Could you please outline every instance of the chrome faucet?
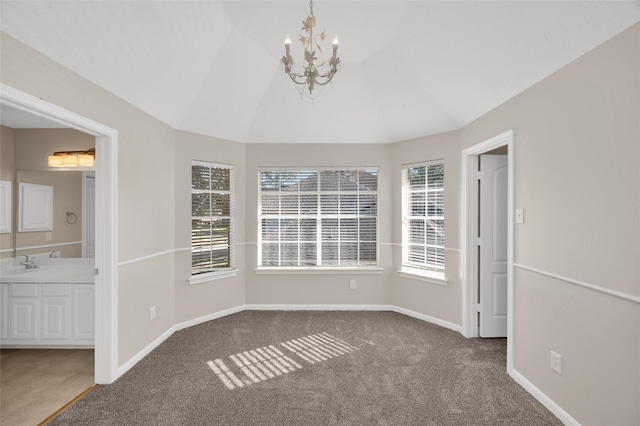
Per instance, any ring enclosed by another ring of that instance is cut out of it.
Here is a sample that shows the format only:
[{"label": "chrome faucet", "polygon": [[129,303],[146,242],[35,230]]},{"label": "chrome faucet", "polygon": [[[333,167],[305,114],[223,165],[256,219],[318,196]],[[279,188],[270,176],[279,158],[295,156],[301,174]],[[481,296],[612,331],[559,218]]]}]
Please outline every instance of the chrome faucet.
[{"label": "chrome faucet", "polygon": [[33,269],[40,268],[34,262],[34,257],[31,257],[27,255],[24,255],[26,261],[20,262],[20,265],[24,265],[25,267],[25,269]]}]

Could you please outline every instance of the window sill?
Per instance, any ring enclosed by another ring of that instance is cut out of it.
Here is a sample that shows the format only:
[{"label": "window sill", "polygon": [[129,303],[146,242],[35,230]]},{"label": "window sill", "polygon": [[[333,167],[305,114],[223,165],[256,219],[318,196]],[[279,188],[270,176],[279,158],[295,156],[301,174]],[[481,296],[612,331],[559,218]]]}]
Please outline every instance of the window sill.
[{"label": "window sill", "polygon": [[398,271],[400,276],[406,278],[430,283],[445,286],[448,284],[448,280],[445,277],[444,273],[439,273],[435,272],[404,268]]},{"label": "window sill", "polygon": [[193,285],[211,281],[237,276],[239,271],[236,269],[229,269],[229,270],[210,272],[196,275],[192,276],[188,279],[190,285]]},{"label": "window sill", "polygon": [[383,272],[383,268],[377,267],[296,267],[259,267],[255,269],[255,274],[343,274],[347,275],[356,274],[361,274],[378,275]]}]

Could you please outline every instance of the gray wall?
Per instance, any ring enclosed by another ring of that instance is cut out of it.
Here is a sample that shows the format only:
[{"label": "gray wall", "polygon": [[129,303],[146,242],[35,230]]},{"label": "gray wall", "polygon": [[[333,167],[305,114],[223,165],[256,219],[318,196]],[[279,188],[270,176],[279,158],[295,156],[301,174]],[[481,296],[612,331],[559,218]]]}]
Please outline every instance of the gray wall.
[{"label": "gray wall", "polygon": [[[515,129],[515,205],[525,209],[525,223],[515,228],[515,263],[636,297],[640,296],[640,97],[640,23],[615,37],[464,128],[459,134],[463,149],[510,129]],[[636,303],[516,267],[515,284],[515,369],[582,424],[626,425],[640,423],[640,305]],[[563,356],[563,376],[558,375],[549,368],[550,349]]]},{"label": "gray wall", "polygon": [[[377,305],[390,303],[391,288],[390,279],[393,269],[391,247],[391,174],[390,145],[347,144],[343,145],[321,144],[250,144],[247,146],[246,201],[247,210],[246,231],[250,242],[247,246],[247,272],[246,287],[248,304],[344,304],[355,305],[364,304]],[[363,275],[347,274],[317,274],[257,275],[254,270],[257,264],[257,196],[258,168],[263,167],[303,166],[307,167],[336,166],[379,166],[378,197],[379,218],[380,264],[384,269],[382,274]],[[349,290],[349,282],[356,279],[356,290]]]},{"label": "gray wall", "polygon": [[[247,209],[244,194],[246,186],[245,179],[245,165],[246,145],[239,143],[208,137],[187,132],[177,131],[176,136],[176,221],[175,225],[176,255],[175,286],[176,322],[179,323],[245,304],[245,276],[250,273],[245,260],[245,243],[248,239],[244,224],[246,216],[253,217]],[[238,276],[192,285],[187,281],[191,274],[191,160],[197,160],[234,165],[234,184],[236,191],[234,198],[235,216],[235,229],[234,240],[235,260]]]},{"label": "gray wall", "polygon": [[[171,128],[69,70],[56,63],[4,33],[1,33],[1,78],[3,83],[118,130],[119,134],[118,167],[119,228],[118,262],[123,263],[119,268],[119,320],[119,365],[123,364],[175,324],[174,236],[175,218],[174,200],[175,172],[175,131]],[[157,306],[157,319],[149,321],[150,306]],[[140,258],[168,251],[168,253],[144,259]]]},{"label": "gray wall", "polygon": [[392,146],[393,160],[392,186],[394,189],[392,199],[393,215],[394,263],[399,270],[402,262],[401,253],[402,232],[401,190],[401,169],[403,164],[440,159],[444,159],[445,178],[445,276],[448,281],[446,286],[400,277],[394,269],[392,276],[392,303],[397,306],[458,325],[462,325],[461,277],[460,208],[460,173],[461,153],[457,131],[444,134],[431,136],[410,141],[397,143]]}]

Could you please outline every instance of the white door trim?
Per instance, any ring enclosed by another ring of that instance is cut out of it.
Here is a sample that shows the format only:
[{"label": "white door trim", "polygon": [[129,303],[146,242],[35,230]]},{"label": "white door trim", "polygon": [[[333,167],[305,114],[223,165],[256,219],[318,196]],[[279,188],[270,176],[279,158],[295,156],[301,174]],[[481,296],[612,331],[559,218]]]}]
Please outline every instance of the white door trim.
[{"label": "white door trim", "polygon": [[461,236],[462,258],[462,323],[463,335],[467,337],[478,337],[477,313],[477,291],[478,269],[477,250],[478,220],[477,167],[479,155],[506,145],[508,149],[508,244],[507,279],[508,294],[507,303],[507,371],[511,372],[513,368],[514,318],[514,181],[514,140],[513,129],[462,151],[462,198],[461,203],[462,231]]},{"label": "white door trim", "polygon": [[117,298],[118,286],[117,252],[118,242],[118,156],[118,131],[2,83],[0,89],[0,103],[25,112],[54,121],[96,137],[96,267],[99,271],[95,284],[95,381],[99,384],[110,384],[117,378],[118,364],[118,314]]},{"label": "white door trim", "polygon": [[[87,195],[88,191],[87,180],[88,179],[95,179],[95,171],[82,171],[82,218],[81,237],[82,235],[81,257],[86,259],[87,255],[87,250],[89,231],[92,231],[94,235],[94,245],[95,243],[95,202],[92,211],[94,212],[93,219],[93,230],[88,229],[89,215],[88,217],[89,208],[87,202]],[[95,180],[94,180],[93,189],[93,197],[95,201]]]}]

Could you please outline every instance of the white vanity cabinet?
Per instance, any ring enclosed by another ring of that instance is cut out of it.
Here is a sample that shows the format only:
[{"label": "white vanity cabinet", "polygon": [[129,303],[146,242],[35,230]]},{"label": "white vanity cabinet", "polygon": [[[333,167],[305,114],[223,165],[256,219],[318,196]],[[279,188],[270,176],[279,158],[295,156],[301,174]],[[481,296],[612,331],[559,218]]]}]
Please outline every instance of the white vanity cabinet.
[{"label": "white vanity cabinet", "polygon": [[69,284],[57,284],[51,284],[41,285],[40,289],[42,294],[41,303],[41,325],[42,325],[40,338],[43,340],[67,340],[70,336],[70,311]]},{"label": "white vanity cabinet", "polygon": [[35,284],[30,283],[16,286],[10,284],[9,291],[10,310],[9,327],[9,340],[19,340],[23,339],[34,340],[39,338],[39,322],[40,316],[38,288],[39,284]]},{"label": "white vanity cabinet", "polygon": [[9,289],[8,285],[0,284],[0,341],[8,338],[9,334]]},{"label": "white vanity cabinet", "polygon": [[4,347],[62,347],[69,346],[90,347],[94,346],[94,285],[79,283],[2,283],[1,288],[2,319],[0,344]]},{"label": "white vanity cabinet", "polygon": [[71,322],[72,330],[72,340],[91,340],[93,343],[94,335],[94,320],[95,316],[94,305],[94,284],[76,284],[71,286],[72,296]]}]

